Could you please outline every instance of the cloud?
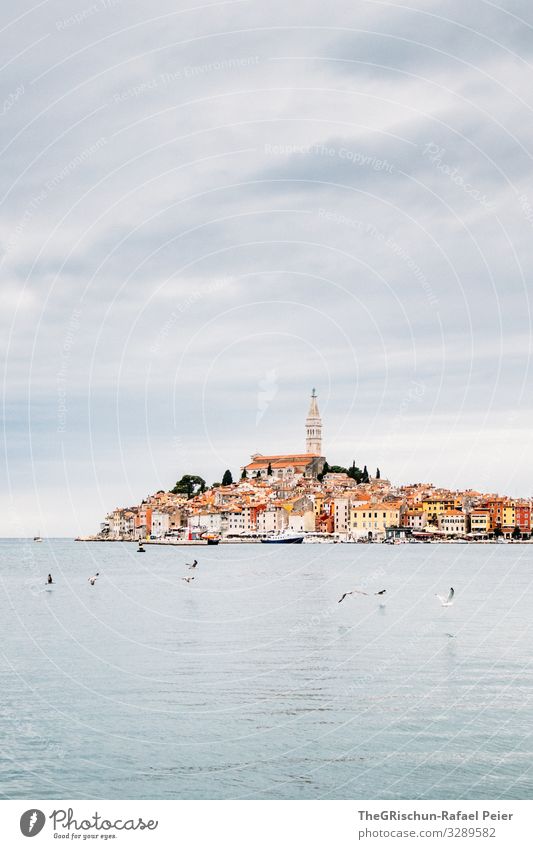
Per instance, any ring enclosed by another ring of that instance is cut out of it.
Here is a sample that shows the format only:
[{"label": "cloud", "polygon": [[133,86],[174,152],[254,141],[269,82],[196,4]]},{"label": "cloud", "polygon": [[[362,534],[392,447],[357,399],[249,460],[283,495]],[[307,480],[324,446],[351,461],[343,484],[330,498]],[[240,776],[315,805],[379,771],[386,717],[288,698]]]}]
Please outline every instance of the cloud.
[{"label": "cloud", "polygon": [[[391,3],[307,3],[305,13],[284,3],[235,2],[195,9],[160,0],[153,4],[99,2],[75,10],[62,0],[54,0],[7,22],[0,106],[4,182],[0,188],[1,336],[5,363],[6,443],[2,461],[13,503],[29,533],[38,525],[48,534],[92,531],[108,508],[173,482],[186,469],[215,480],[228,465],[235,470],[252,451],[300,448],[309,389],[318,387],[328,449],[339,463],[354,455],[398,480],[418,479],[477,486],[491,466],[492,488],[528,494],[529,482],[518,439],[504,439],[505,428],[522,433],[531,408],[529,269],[532,259],[533,195],[529,188],[533,136],[530,126],[531,12],[525,2],[495,5],[420,2],[409,10]],[[424,386],[423,397],[409,407],[391,445],[390,430],[414,380]],[[258,421],[257,399],[264,376],[276,372],[276,394]],[[469,465],[449,464],[470,442]],[[67,512],[56,495],[69,490]]]}]

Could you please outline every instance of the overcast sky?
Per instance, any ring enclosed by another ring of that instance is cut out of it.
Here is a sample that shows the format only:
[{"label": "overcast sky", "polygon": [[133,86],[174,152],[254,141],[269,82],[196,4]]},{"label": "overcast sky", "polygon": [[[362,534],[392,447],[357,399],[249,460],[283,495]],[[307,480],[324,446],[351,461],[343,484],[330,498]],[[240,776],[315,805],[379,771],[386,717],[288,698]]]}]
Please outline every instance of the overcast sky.
[{"label": "overcast sky", "polygon": [[236,2],[88,0],[3,1],[1,30],[0,345],[3,369],[3,442],[0,501],[0,535],[69,535],[96,531],[103,516],[116,505],[129,505],[191,471],[213,482],[229,467],[235,475],[251,454],[304,450],[304,417],[315,385],[324,422],[324,451],[330,463],[364,463],[396,482],[426,481],[526,496],[532,495],[531,272],[533,257],[533,8],[524,2],[397,2],[240,0]]}]

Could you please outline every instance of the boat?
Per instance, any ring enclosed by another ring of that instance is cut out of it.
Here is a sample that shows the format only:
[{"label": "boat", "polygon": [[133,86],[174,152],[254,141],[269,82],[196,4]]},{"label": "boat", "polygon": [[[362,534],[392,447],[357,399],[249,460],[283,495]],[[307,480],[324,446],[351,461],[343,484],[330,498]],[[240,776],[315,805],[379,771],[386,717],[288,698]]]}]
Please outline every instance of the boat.
[{"label": "boat", "polygon": [[137,548],[137,553],[145,553],[145,549],[141,543],[140,542],[138,549]]},{"label": "boat", "polygon": [[39,534],[33,538],[33,541],[36,542],[43,542],[43,540],[42,538]]},{"label": "boat", "polygon": [[264,538],[261,539],[261,543],[274,544],[301,544],[303,541],[305,535],[293,534],[286,532],[284,533]]},{"label": "boat", "polygon": [[338,540],[334,538],[333,534],[317,532],[309,532],[305,534],[304,544],[332,544],[338,542]]}]

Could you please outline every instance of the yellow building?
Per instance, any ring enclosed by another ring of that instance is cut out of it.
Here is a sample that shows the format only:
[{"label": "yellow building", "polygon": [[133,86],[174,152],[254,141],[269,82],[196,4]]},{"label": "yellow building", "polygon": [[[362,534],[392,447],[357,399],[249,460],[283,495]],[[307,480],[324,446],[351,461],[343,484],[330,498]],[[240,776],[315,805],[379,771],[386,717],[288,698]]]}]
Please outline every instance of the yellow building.
[{"label": "yellow building", "polygon": [[325,498],[324,494],[320,493],[315,493],[314,500],[314,511],[316,516],[322,515],[323,510],[323,506]]},{"label": "yellow building", "polygon": [[350,531],[352,536],[356,538],[368,537],[373,538],[385,536],[385,531],[387,527],[398,527],[400,523],[400,503],[389,502],[385,503],[365,504],[352,507],[350,511]]},{"label": "yellow building", "polygon": [[460,504],[460,498],[458,503],[458,499],[452,496],[448,497],[436,497],[428,498],[423,501],[422,508],[427,514],[429,523],[436,524],[441,515],[449,511],[457,509]]},{"label": "yellow building", "polygon": [[514,502],[507,502],[503,504],[502,517],[502,526],[509,528],[514,528],[516,524],[516,510]]}]

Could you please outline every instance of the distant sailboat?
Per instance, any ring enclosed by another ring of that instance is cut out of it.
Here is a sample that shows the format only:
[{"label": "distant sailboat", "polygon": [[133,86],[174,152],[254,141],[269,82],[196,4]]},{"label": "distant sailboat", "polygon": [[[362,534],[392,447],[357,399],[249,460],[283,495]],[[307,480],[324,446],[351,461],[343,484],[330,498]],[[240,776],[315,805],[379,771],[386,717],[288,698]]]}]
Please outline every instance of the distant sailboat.
[{"label": "distant sailboat", "polygon": [[38,532],[37,536],[34,536],[33,541],[36,542],[43,542],[43,540],[39,533]]}]

